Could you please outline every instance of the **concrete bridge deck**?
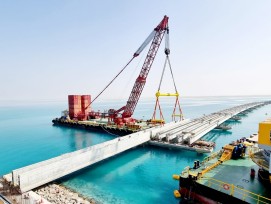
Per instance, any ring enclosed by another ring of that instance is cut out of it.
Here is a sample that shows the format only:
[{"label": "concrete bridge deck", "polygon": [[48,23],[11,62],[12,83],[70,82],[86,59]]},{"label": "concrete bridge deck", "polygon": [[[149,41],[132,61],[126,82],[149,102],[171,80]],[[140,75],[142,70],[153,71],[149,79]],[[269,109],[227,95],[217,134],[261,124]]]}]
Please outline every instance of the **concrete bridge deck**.
[{"label": "concrete bridge deck", "polygon": [[186,140],[190,143],[192,143],[200,138],[211,130],[230,118],[235,115],[246,110],[254,108],[266,104],[259,101],[259,103],[252,103],[239,106],[221,111],[195,119],[168,123],[162,126],[155,127],[142,131],[118,138],[80,150],[70,153],[64,154],[60,156],[41,162],[21,168],[12,171],[12,175],[6,176],[12,184],[12,185],[16,187],[23,193],[47,183],[67,175],[120,153],[153,140],[158,143],[163,140],[165,140],[171,145],[177,144]]},{"label": "concrete bridge deck", "polygon": [[96,163],[118,154],[132,148],[145,143],[149,141],[151,137],[151,134],[155,134],[159,131],[164,128],[169,128],[176,125],[174,121],[163,126],[151,128],[147,130],[142,131],[125,136],[114,139],[103,143],[92,146],[73,152],[69,153],[47,160],[18,169],[12,171],[11,175],[3,176],[11,182],[13,186],[17,187],[23,193],[42,185],[62,177]]},{"label": "concrete bridge deck", "polygon": [[[152,136],[152,141],[156,141],[158,142],[163,141],[164,145],[166,143],[172,144],[176,143],[177,144],[181,144],[185,142],[186,144],[190,145],[221,124],[235,116],[239,114],[254,108],[264,105],[265,103],[260,102],[256,103],[251,103],[242,105],[227,109],[217,112],[198,118],[191,120],[182,121],[177,124],[174,128],[170,129],[165,129]],[[152,144],[157,144],[156,142]]]}]

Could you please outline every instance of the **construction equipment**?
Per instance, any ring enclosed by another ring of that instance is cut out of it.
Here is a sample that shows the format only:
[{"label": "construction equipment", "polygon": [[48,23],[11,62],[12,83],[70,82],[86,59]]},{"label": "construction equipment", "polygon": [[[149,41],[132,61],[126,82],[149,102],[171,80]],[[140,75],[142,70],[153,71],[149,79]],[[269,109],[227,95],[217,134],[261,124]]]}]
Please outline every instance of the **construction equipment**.
[{"label": "construction equipment", "polygon": [[[180,120],[183,120],[183,116],[182,111],[180,106],[179,97],[179,93],[178,93],[174,78],[173,72],[171,66],[171,64],[169,58],[170,51],[169,44],[169,33],[167,29],[165,40],[166,39],[165,47],[165,51],[166,57],[162,73],[159,85],[158,90],[156,93],[156,102],[153,115],[151,122],[154,124],[158,123],[162,124],[165,123],[162,111],[159,100],[160,95],[161,96],[172,97],[176,97],[175,104],[172,115],[172,121],[176,121],[176,117],[179,117]],[[160,90],[164,75],[166,66],[168,64],[169,66],[171,75],[175,90],[175,93],[161,93]],[[156,117],[156,113],[157,109],[159,109],[160,117],[158,120]],[[177,110],[179,114],[175,114]]]},{"label": "construction equipment", "polygon": [[[132,61],[135,57],[139,56],[146,46],[152,41],[152,42],[142,67],[140,73],[135,82],[126,105],[117,110],[109,109],[107,117],[109,118],[108,123],[113,122],[118,125],[132,124],[136,121],[131,117],[133,114],[135,109],[146,82],[147,77],[150,70],[153,62],[165,33],[168,32],[168,17],[164,16],[163,20],[159,24],[151,33],[134,54],[132,58],[122,69],[110,82],[97,96],[91,103],[93,103],[109,86],[120,74]],[[92,113],[90,113],[90,117],[91,115]]]}]

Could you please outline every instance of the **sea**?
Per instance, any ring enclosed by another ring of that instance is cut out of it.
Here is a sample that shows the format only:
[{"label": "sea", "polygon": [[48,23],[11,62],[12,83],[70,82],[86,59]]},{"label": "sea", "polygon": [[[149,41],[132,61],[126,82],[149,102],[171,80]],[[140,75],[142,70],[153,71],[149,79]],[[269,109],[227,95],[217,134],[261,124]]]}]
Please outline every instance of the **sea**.
[{"label": "sea", "polygon": [[[173,195],[173,191],[178,188],[178,182],[172,179],[172,174],[179,174],[186,166],[192,166],[195,160],[201,160],[208,155],[184,150],[173,150],[144,145],[130,150],[88,167],[58,181],[64,185],[84,195],[95,199],[98,203],[111,204],[154,204],[158,203],[175,204],[180,203]],[[0,176],[11,172],[12,170],[70,152],[110,140],[117,136],[107,133],[95,132],[52,125],[52,119],[60,117],[61,111],[67,109],[67,101],[63,101],[15,102],[0,102]],[[227,96],[223,97],[183,97],[180,101],[183,114],[185,118],[195,118],[231,107],[251,102],[271,100],[271,96]],[[213,130],[202,138],[216,143],[215,151],[219,150],[226,144],[243,137],[248,137],[258,131],[258,123],[271,117],[271,105],[267,105],[252,111],[237,122],[228,122],[232,127],[230,131]],[[153,113],[155,103],[154,99],[141,99],[135,111],[134,118],[146,120],[150,119]],[[93,109],[102,111],[114,107],[118,108],[124,105],[124,101],[107,100],[93,104]],[[166,121],[170,123],[174,100],[161,100],[161,105]]]}]

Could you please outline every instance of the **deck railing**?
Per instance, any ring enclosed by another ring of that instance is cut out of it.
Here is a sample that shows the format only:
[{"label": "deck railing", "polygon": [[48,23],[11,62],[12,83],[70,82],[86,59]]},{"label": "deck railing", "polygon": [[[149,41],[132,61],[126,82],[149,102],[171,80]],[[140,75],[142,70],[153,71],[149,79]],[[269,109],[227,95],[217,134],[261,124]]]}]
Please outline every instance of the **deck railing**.
[{"label": "deck railing", "polygon": [[201,178],[207,180],[207,182],[206,184],[210,187],[227,194],[238,198],[244,201],[246,201],[250,203],[265,204],[269,204],[271,203],[271,199],[265,197],[258,194],[254,193],[242,188],[242,187],[227,183],[213,178]]}]

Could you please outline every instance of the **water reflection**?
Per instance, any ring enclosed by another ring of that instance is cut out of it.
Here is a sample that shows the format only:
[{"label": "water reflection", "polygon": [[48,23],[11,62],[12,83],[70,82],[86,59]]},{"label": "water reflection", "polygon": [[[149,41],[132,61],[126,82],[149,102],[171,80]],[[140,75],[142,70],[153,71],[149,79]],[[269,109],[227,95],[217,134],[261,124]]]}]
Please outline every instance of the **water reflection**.
[{"label": "water reflection", "polygon": [[207,134],[201,139],[214,142],[220,137],[218,136],[232,135],[232,132],[231,131],[217,130],[215,129],[213,130]]},{"label": "water reflection", "polygon": [[81,132],[75,132],[74,139],[75,149],[78,150],[92,145],[92,140],[90,135],[87,135]]},{"label": "water reflection", "polygon": [[227,125],[228,125],[232,127],[242,124],[242,121],[240,120],[235,121],[231,120],[227,120],[229,121],[225,121],[224,124]]},{"label": "water reflection", "polygon": [[71,151],[79,150],[84,148],[98,144],[115,138],[110,135],[105,133],[103,133],[89,132],[89,131],[67,127],[53,126],[54,128],[58,129],[61,133],[61,135],[65,135],[66,136],[66,140],[65,141],[70,148]]}]

